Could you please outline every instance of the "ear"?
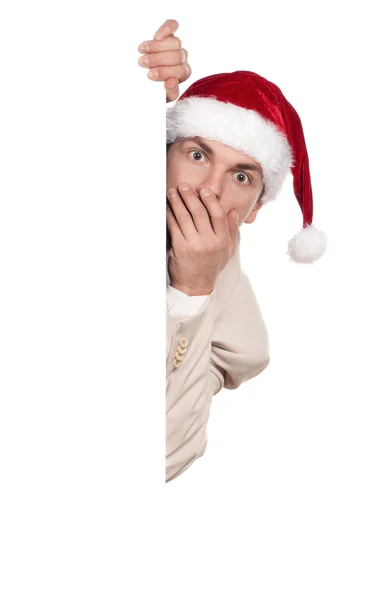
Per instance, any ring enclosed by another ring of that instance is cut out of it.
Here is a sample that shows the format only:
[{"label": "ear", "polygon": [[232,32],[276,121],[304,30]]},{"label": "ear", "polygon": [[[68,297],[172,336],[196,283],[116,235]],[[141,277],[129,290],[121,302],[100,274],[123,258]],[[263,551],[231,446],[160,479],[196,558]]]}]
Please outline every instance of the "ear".
[{"label": "ear", "polygon": [[258,201],[248,216],[243,222],[249,224],[254,222],[259,211],[263,205],[262,202]]}]

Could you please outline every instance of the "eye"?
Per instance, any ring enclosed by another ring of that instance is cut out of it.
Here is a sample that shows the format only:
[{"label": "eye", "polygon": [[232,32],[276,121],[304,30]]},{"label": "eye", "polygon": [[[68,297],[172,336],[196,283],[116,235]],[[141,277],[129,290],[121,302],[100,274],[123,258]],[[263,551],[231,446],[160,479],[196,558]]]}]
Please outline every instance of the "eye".
[{"label": "eye", "polygon": [[[238,172],[237,175],[243,175],[245,179],[242,181],[238,180],[240,181],[238,182],[246,185],[246,180],[248,185],[252,183],[252,180],[250,176],[245,173],[241,171],[242,172]],[[197,155],[206,156],[203,151],[195,150],[191,150],[190,152],[189,150],[189,155],[193,155],[191,154]],[[200,160],[192,159],[197,162],[201,162]]]},{"label": "eye", "polygon": [[243,175],[245,178],[245,180],[241,182],[241,181],[239,182],[243,183],[247,180],[250,184],[251,183],[251,179],[246,173],[242,172],[238,172],[237,175]]},{"label": "eye", "polygon": [[[192,150],[188,153],[191,155],[192,154],[197,154],[195,155],[199,154],[203,156],[204,156],[204,153],[202,151],[196,150]],[[195,159],[193,159],[197,162],[201,162],[199,161]]]}]

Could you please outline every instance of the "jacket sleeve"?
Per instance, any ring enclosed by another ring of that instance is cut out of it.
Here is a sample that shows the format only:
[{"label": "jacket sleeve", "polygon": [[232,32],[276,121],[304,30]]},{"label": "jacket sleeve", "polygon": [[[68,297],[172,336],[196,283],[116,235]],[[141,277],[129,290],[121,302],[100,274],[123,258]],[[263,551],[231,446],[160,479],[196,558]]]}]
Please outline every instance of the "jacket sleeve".
[{"label": "jacket sleeve", "polygon": [[269,343],[267,330],[251,284],[246,274],[241,268],[241,273],[237,283],[225,299],[218,316],[212,335],[212,343],[210,361],[210,388],[212,395],[216,395],[223,387],[230,390],[236,389],[243,383],[260,374],[268,365],[270,361]]},{"label": "jacket sleeve", "polygon": [[208,421],[212,396],[218,393],[222,387],[233,389],[262,372],[269,363],[269,351],[267,333],[254,293],[246,275],[241,271],[238,281],[223,301],[221,307],[216,305],[216,289],[206,298],[200,312],[194,315],[174,316],[167,311],[167,340],[166,397],[166,481],[175,478],[188,468],[194,461],[204,453],[207,443],[206,425]]},{"label": "jacket sleeve", "polygon": [[175,478],[188,468],[205,450],[207,437],[206,430],[211,400],[211,393],[209,389],[209,373],[211,349],[211,342],[215,325],[216,307],[216,289],[206,299],[199,314],[183,316],[172,316],[167,309],[166,318],[166,437],[166,481]]}]

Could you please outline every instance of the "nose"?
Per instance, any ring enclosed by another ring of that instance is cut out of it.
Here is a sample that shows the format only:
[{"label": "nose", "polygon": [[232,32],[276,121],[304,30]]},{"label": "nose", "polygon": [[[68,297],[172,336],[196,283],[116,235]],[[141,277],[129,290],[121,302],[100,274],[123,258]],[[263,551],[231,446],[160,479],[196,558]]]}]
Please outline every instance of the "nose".
[{"label": "nose", "polygon": [[220,169],[212,168],[206,173],[206,177],[197,185],[196,191],[199,196],[199,191],[203,188],[209,188],[220,201],[224,186],[224,174]]}]

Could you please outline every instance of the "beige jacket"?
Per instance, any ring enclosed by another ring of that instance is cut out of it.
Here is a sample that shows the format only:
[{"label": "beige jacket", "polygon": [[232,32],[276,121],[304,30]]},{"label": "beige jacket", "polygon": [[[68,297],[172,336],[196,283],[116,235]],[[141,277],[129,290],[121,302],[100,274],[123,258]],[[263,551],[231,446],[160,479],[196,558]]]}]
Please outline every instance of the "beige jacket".
[{"label": "beige jacket", "polygon": [[250,283],[240,264],[240,235],[239,231],[236,252],[219,275],[213,293],[206,298],[198,313],[185,316],[172,316],[166,306],[166,482],[174,479],[190,467],[195,460],[203,455],[207,446],[207,426],[212,398],[224,387],[231,390],[259,374],[266,368],[270,361],[268,335],[257,301]]}]

